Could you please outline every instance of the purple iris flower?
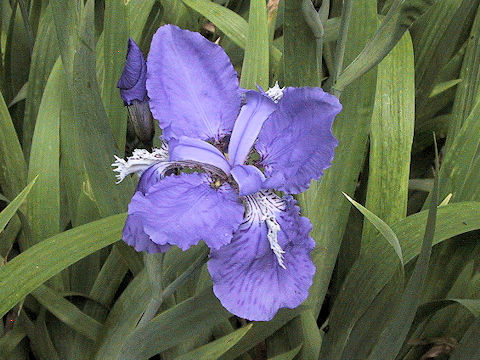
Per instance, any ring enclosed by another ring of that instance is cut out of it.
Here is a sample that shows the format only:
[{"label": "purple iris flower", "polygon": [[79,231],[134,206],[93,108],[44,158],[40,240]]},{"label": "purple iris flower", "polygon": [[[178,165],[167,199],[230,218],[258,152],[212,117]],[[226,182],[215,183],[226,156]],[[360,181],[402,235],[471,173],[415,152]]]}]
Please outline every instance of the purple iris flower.
[{"label": "purple iris flower", "polygon": [[208,266],[213,282],[214,292],[226,309],[238,316],[251,320],[265,321],[272,319],[279,309],[298,307],[307,297],[316,270],[309,254],[316,244],[309,235],[312,225],[307,218],[300,216],[296,200],[290,194],[297,194],[307,189],[312,179],[319,179],[332,160],[337,142],[331,131],[333,120],[342,108],[338,99],[319,88],[281,88],[277,85],[265,92],[240,89],[237,75],[223,49],[200,35],[171,25],[159,27],[153,38],[147,63],[147,87],[150,109],[162,128],[163,147],[152,152],[137,149],[128,160],[118,159],[115,165],[119,180],[132,173],[140,174],[140,181],[128,209],[128,216],[123,232],[123,239],[138,251],[161,252],[175,245],[185,250],[203,240],[211,250]]}]

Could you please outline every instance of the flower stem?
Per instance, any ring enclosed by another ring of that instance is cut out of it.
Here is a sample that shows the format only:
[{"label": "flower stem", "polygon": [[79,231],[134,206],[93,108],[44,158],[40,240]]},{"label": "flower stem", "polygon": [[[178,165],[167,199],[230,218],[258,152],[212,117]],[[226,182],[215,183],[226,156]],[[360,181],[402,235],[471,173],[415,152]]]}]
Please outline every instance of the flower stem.
[{"label": "flower stem", "polygon": [[343,70],[343,65],[345,52],[345,48],[347,39],[348,31],[352,10],[352,0],[344,0],[343,2],[341,23],[340,24],[340,36],[336,48],[335,55],[334,68],[332,76],[332,86],[331,91],[335,96],[339,97],[341,93],[341,90],[335,88],[336,83],[339,76]]},{"label": "flower stem", "polygon": [[316,56],[318,80],[318,86],[320,86],[321,81],[323,77],[322,70],[322,59],[323,45],[324,29],[320,15],[317,12],[314,7],[311,0],[302,0],[302,10],[305,21],[311,30],[316,42]]},{"label": "flower stem", "polygon": [[[142,327],[155,316],[163,302],[167,298],[175,292],[191,275],[205,263],[208,257],[208,250],[206,249],[186,270],[162,291],[154,291],[154,288],[152,288],[153,295],[148,305],[146,310],[143,315],[138,324],[137,327]],[[148,264],[147,266],[147,272],[148,270]]]}]

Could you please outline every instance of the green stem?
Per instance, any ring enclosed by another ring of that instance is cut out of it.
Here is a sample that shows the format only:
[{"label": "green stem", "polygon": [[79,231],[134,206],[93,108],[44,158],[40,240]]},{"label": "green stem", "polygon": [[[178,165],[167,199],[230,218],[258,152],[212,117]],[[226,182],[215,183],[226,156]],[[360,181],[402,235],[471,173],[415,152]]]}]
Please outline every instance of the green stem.
[{"label": "green stem", "polygon": [[347,40],[348,31],[352,10],[352,0],[344,0],[342,10],[342,16],[340,26],[340,35],[339,39],[337,43],[335,54],[334,69],[332,76],[332,92],[335,96],[339,97],[341,93],[341,90],[335,88],[337,80],[339,76],[343,70],[343,65],[345,52],[345,48]]},{"label": "green stem", "polygon": [[309,27],[316,41],[316,54],[317,68],[319,86],[323,77],[322,64],[323,40],[324,34],[324,28],[319,14],[315,9],[311,1],[312,0],[302,0],[302,10],[304,17],[305,21]]},{"label": "green stem", "polygon": [[322,23],[326,23],[326,22],[328,19],[330,8],[330,0],[323,0],[318,12],[318,13],[322,22]]},{"label": "green stem", "polygon": [[154,292],[152,298],[149,303],[146,310],[143,315],[138,324],[137,327],[140,327],[144,325],[154,317],[158,311],[164,300],[174,293],[191,275],[205,263],[208,257],[208,250],[206,249],[187,269],[161,292]]}]

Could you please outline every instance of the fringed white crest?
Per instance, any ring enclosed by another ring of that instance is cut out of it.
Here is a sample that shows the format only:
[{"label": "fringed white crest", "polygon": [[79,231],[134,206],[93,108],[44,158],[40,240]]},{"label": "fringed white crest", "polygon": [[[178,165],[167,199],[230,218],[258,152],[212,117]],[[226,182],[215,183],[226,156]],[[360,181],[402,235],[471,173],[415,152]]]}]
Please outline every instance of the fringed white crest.
[{"label": "fringed white crest", "polygon": [[134,173],[140,175],[153,164],[160,162],[168,161],[169,157],[168,152],[168,147],[164,142],[161,148],[155,148],[150,152],[144,149],[134,149],[132,156],[128,157],[126,160],[115,156],[116,161],[111,166],[116,168],[112,171],[116,172],[117,184],[121,182],[128,175]]},{"label": "fringed white crest", "polygon": [[278,242],[278,232],[282,229],[276,219],[276,215],[285,210],[287,204],[281,198],[271,191],[260,191],[252,195],[245,196],[245,202],[247,206],[246,221],[252,221],[265,222],[268,230],[267,236],[271,249],[275,255],[280,266],[284,269],[286,269],[284,262],[284,255],[285,251],[283,250]]},{"label": "fringed white crest", "polygon": [[265,93],[276,103],[283,97],[283,92],[285,88],[286,87],[280,87],[278,83],[278,81],[276,81],[274,86],[273,87],[268,89]]}]

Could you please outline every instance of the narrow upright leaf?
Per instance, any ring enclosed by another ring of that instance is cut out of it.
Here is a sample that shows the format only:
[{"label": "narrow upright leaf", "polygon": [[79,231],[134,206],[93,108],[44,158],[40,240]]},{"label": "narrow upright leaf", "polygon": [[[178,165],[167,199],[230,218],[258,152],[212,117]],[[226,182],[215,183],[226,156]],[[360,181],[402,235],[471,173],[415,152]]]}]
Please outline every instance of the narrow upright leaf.
[{"label": "narrow upright leaf", "polygon": [[30,192],[37,179],[37,177],[30,182],[27,186],[15,199],[11,201],[7,207],[0,212],[0,232],[2,232],[7,224],[14,215],[19,208]]},{"label": "narrow upright leaf", "polygon": [[381,61],[393,48],[412,24],[418,18],[434,4],[436,0],[396,0],[385,17],[380,27],[356,59],[343,72],[334,86],[339,90],[343,90],[350,83],[364,74]]},{"label": "narrow upright leaf", "polygon": [[60,113],[64,72],[63,71],[61,59],[59,57],[52,70],[45,88],[39,110],[32,141],[28,175],[29,181],[38,176],[37,186],[33,189],[30,200],[27,204],[27,214],[32,235],[32,245],[58,233],[60,229],[60,193],[59,172],[60,150]]},{"label": "narrow upright leaf", "polygon": [[252,0],[250,3],[249,22],[247,39],[240,83],[242,87],[249,89],[255,89],[258,84],[266,90],[269,85],[269,40],[267,14],[266,4],[265,0]]},{"label": "narrow upright leaf", "polygon": [[118,90],[116,86],[117,82],[120,77],[125,61],[125,56],[127,48],[128,32],[127,12],[124,0],[108,0],[105,2],[104,47],[104,62],[105,66],[102,96],[107,115],[118,149],[123,149],[125,145],[126,131],[126,113]]},{"label": "narrow upright leaf", "polygon": [[21,192],[27,181],[27,167],[19,141],[7,107],[1,92],[0,95],[0,187],[2,188],[4,195],[11,199]]},{"label": "narrow upright leaf", "polygon": [[[408,184],[410,169],[410,155],[414,134],[415,100],[414,63],[413,48],[408,32],[378,66],[378,71],[376,97],[372,119],[370,134],[370,151],[368,185],[366,201],[366,207],[389,225],[405,217],[407,212]],[[377,233],[369,221],[365,221],[363,226],[362,243],[366,241],[374,241]]]}]

